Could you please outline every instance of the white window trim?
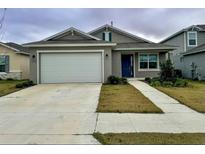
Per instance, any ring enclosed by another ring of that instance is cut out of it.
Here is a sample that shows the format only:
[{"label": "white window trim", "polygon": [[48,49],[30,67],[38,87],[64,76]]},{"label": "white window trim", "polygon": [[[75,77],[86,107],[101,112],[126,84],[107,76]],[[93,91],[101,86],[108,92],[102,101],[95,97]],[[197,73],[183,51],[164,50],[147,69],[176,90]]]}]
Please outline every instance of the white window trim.
[{"label": "white window trim", "polygon": [[[196,47],[197,45],[197,31],[190,31],[188,32],[187,33],[187,41],[188,47]],[[189,35],[190,33],[194,33],[196,36],[196,45],[190,45],[189,42]]]},{"label": "white window trim", "polygon": [[[139,53],[138,56],[138,71],[160,71],[159,66],[159,53]],[[140,55],[144,55],[143,54],[149,55],[152,54],[156,54],[157,56],[157,68],[155,69],[150,69],[149,66],[149,57],[148,60],[148,68],[146,69],[141,69],[140,66]]]}]

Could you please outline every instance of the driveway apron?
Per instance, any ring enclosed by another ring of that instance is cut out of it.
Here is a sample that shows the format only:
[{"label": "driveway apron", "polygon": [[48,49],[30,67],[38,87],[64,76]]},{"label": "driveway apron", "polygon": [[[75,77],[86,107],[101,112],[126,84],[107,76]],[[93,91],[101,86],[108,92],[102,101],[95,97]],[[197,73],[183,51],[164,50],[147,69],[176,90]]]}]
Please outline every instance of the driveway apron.
[{"label": "driveway apron", "polygon": [[99,144],[91,135],[95,130],[97,114],[95,113],[98,102],[101,84],[95,83],[75,83],[71,84],[43,84],[34,86],[14,93],[0,98],[0,144]]}]

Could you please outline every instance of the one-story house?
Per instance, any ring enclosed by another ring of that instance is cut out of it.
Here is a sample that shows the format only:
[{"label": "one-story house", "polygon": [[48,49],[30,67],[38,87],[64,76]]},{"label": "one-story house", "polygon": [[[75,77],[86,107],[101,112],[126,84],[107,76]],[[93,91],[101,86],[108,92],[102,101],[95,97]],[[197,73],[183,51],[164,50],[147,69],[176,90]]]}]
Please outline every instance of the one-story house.
[{"label": "one-story house", "polygon": [[159,65],[162,62],[166,60],[166,53],[174,49],[175,47],[152,42],[110,25],[104,25],[88,33],[82,31],[72,27],[68,29],[40,41],[24,44],[25,47],[29,47],[30,51],[30,79],[35,83],[54,83],[77,82],[100,82],[104,83],[110,75],[120,76],[118,77],[136,78],[153,77],[157,76],[160,70]]},{"label": "one-story house", "polygon": [[10,42],[8,43],[4,43],[0,42],[0,79],[7,79],[9,78],[21,80],[19,79],[29,79],[30,61],[28,49],[21,46],[21,45],[14,43]]}]

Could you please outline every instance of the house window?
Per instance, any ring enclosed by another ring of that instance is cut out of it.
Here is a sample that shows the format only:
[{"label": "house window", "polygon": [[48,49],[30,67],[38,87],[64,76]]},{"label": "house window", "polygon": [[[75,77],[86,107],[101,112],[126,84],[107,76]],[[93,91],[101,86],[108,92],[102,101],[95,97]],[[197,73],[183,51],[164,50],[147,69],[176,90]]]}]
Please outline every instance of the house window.
[{"label": "house window", "polygon": [[6,72],[6,56],[0,56],[0,72]]},{"label": "house window", "polygon": [[148,69],[148,55],[146,54],[141,54],[140,57],[140,69]]},{"label": "house window", "polygon": [[187,33],[188,37],[187,36],[188,42],[188,46],[197,46],[197,32],[195,31],[191,32],[189,32]]},{"label": "house window", "polygon": [[103,40],[110,42],[112,41],[112,33],[110,32],[103,32]]},{"label": "house window", "polygon": [[158,69],[158,54],[140,54],[139,59],[139,68],[143,70],[144,69],[150,69],[150,70],[154,69]]}]

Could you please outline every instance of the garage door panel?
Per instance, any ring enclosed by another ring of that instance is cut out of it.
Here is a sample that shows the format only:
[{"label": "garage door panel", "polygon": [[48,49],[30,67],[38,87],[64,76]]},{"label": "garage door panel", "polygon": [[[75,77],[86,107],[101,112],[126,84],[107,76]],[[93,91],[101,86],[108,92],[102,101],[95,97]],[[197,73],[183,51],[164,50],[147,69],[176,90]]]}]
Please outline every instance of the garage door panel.
[{"label": "garage door panel", "polygon": [[41,83],[55,83],[74,82],[102,82],[102,54],[100,53],[44,53],[40,55],[40,79]]}]

